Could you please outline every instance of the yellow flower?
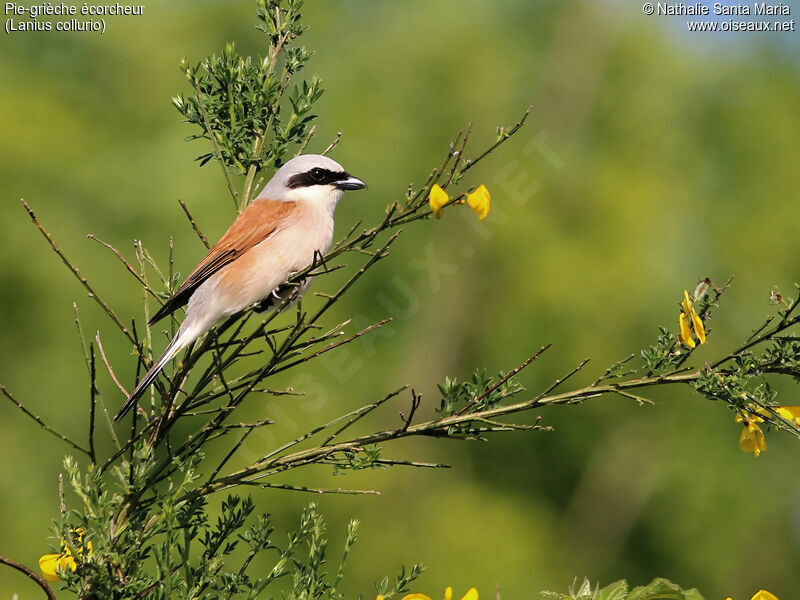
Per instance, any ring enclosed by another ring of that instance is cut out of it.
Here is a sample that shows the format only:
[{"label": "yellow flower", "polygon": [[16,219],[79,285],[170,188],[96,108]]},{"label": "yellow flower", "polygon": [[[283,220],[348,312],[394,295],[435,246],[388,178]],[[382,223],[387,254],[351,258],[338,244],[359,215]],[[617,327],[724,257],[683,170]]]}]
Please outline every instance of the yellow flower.
[{"label": "yellow flower", "polygon": [[[62,542],[61,549],[61,553],[51,553],[43,555],[39,560],[39,566],[44,578],[48,581],[54,582],[60,580],[59,570],[64,571],[70,570],[74,572],[77,568],[77,564],[69,548],[66,543]],[[79,530],[72,533],[77,533],[77,543],[82,545],[83,532]],[[92,552],[92,543],[90,540],[86,545],[90,556]]]},{"label": "yellow flower", "polygon": [[449,201],[449,196],[439,184],[434,184],[429,195],[429,204],[432,211],[438,220],[442,217],[443,208]]},{"label": "yellow flower", "polygon": [[[740,413],[738,413],[735,418],[735,422],[740,423],[750,421],[758,423],[764,422],[763,418],[755,414],[747,414],[746,416]],[[763,412],[764,409],[758,408],[758,412]],[[749,404],[750,409],[753,410],[753,405]]]},{"label": "yellow flower", "polygon": [[755,416],[750,416],[745,417],[740,414],[736,416],[736,422],[744,422],[744,427],[739,438],[739,446],[741,450],[748,453],[752,453],[755,457],[759,456],[761,452],[767,450],[767,446],[763,432],[757,422],[763,422],[762,418]]},{"label": "yellow flower", "polygon": [[701,344],[701,345],[706,343],[706,335],[703,323],[697,312],[693,310],[692,313],[693,328],[696,335]]},{"label": "yellow flower", "polygon": [[800,426],[800,406],[782,406],[774,408],[778,414],[781,418],[792,423],[797,426]]},{"label": "yellow flower", "polygon": [[[403,597],[402,600],[432,600],[427,595],[419,593],[412,593]],[[479,600],[478,592],[476,588],[473,587],[468,590],[461,600]],[[453,591],[452,587],[448,586],[445,591],[444,596],[444,600],[452,600],[453,596]],[[383,600],[382,596],[378,595],[377,600]]]},{"label": "yellow flower", "polygon": [[684,290],[684,299],[682,303],[682,311],[679,318],[680,337],[684,344],[691,348],[696,347],[689,325],[690,321],[695,336],[701,344],[706,344],[706,334],[702,320],[694,308],[690,297],[687,290]]},{"label": "yellow flower", "polygon": [[467,196],[467,202],[469,205],[477,215],[481,221],[485,220],[490,210],[490,205],[491,197],[489,192],[485,185],[481,184],[477,189]]},{"label": "yellow flower", "polygon": [[75,571],[77,567],[76,562],[67,548],[65,555],[52,553],[43,555],[39,560],[39,567],[44,577],[48,581],[54,582],[60,580],[58,573],[59,570],[63,571],[70,570]]},{"label": "yellow flower", "polygon": [[690,348],[694,348],[696,345],[692,337],[686,314],[682,312],[679,317],[680,336],[683,343],[690,347]]},{"label": "yellow flower", "polygon": [[[489,215],[491,198],[490,194],[485,185],[480,185],[477,189],[467,196],[466,201],[473,210],[482,221]],[[428,199],[431,210],[438,220],[443,214],[443,208],[451,202],[448,193],[438,184],[434,184],[430,191]],[[465,202],[462,196],[454,202],[461,205]]]},{"label": "yellow flower", "polygon": [[755,595],[752,596],[751,600],[779,600],[776,596],[771,593],[763,589],[758,591]]},{"label": "yellow flower", "polygon": [[[735,421],[745,424],[740,436],[739,445],[741,450],[752,454],[757,458],[762,451],[768,450],[764,434],[758,423],[762,423],[765,419],[755,414],[736,414]],[[776,413],[783,419],[796,426],[800,426],[800,406],[784,406],[764,407],[749,405],[752,412],[768,417]],[[770,596],[754,596],[752,600],[769,600]]]}]

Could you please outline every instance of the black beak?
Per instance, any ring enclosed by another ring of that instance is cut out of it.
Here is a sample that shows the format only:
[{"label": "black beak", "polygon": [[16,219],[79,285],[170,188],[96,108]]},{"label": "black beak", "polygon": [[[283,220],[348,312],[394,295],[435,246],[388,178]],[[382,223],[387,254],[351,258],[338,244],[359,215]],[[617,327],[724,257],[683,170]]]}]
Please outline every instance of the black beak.
[{"label": "black beak", "polygon": [[367,184],[363,181],[353,176],[346,174],[345,178],[334,183],[335,187],[342,190],[346,190],[346,191],[363,189],[367,188]]}]

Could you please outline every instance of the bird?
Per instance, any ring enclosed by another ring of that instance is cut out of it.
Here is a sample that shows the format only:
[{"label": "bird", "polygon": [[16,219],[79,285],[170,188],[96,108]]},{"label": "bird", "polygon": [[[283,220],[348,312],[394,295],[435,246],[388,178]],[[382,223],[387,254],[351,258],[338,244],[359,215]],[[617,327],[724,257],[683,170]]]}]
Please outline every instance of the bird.
[{"label": "bird", "polygon": [[220,239],[190,273],[182,284],[150,320],[150,326],[186,305],[185,316],[176,333],[162,354],[136,386],[114,419],[117,423],[129,412],[167,364],[182,350],[211,330],[217,324],[229,317],[265,301],[292,275],[311,266],[317,256],[323,256],[330,247],[333,237],[335,208],[345,191],[367,188],[365,181],[351,175],[339,164],[326,156],[307,154],[294,157],[278,169],[257,197],[238,216]]}]

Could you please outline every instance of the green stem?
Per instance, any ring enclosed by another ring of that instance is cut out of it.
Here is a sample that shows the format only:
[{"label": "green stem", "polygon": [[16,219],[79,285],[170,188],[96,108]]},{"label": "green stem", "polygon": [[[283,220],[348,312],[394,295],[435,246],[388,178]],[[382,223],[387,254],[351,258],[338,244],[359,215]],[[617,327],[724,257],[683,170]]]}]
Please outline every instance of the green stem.
[{"label": "green stem", "polygon": [[396,439],[418,435],[443,435],[451,427],[483,419],[492,419],[549,405],[569,404],[606,394],[614,394],[625,390],[665,384],[688,384],[701,378],[701,371],[676,375],[646,377],[599,386],[592,385],[568,392],[535,398],[519,403],[491,408],[483,411],[467,414],[460,414],[426,422],[405,428],[387,430],[366,435],[336,444],[311,448],[257,463],[211,482],[184,496],[179,502],[185,502],[214,492],[244,484],[251,484],[254,476],[263,477],[308,464],[315,463],[324,458],[343,452],[356,450],[365,446]]}]

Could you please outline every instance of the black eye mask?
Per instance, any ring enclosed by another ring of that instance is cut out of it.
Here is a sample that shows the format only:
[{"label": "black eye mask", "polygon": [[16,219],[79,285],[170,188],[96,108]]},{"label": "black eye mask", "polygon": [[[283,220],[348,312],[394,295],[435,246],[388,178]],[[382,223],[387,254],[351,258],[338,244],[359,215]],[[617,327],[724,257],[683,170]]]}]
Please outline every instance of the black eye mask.
[{"label": "black eye mask", "polygon": [[336,172],[317,167],[305,172],[294,175],[288,180],[287,184],[290,189],[294,189],[300,187],[307,187],[317,185],[327,185],[348,179],[350,175],[344,171],[340,172]]}]

